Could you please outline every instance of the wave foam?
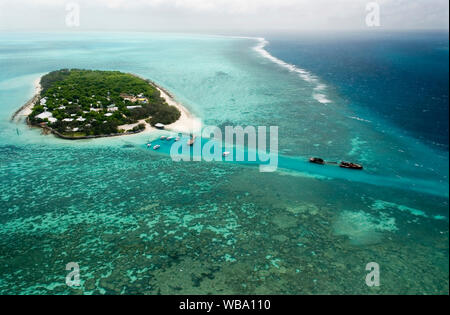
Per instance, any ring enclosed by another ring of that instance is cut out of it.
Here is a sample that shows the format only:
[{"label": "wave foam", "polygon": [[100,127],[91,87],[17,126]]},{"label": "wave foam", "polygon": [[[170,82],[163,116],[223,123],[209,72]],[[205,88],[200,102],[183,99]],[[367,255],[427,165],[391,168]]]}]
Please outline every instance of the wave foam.
[{"label": "wave foam", "polygon": [[360,121],[362,122],[371,123],[371,121],[366,119],[361,118],[357,116],[349,116],[348,118]]},{"label": "wave foam", "polygon": [[318,78],[309,72],[294,65],[286,62],[270,54],[265,48],[269,43],[265,38],[255,38],[258,40],[258,44],[254,48],[254,50],[264,57],[294,73],[298,74],[300,78],[309,83],[317,85],[314,89],[313,98],[319,102],[319,103],[326,104],[332,103],[332,101],[328,99],[324,92],[326,89],[326,85],[320,82]]}]

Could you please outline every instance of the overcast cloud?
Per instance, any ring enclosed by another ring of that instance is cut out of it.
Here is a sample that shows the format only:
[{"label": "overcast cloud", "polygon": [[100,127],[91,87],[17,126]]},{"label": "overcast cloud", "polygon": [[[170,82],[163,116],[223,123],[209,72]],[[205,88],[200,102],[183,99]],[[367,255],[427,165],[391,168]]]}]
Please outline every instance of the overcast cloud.
[{"label": "overcast cloud", "polygon": [[[80,26],[77,30],[120,30],[165,31],[198,31],[210,33],[217,31],[250,31],[291,30],[295,31],[308,30],[324,30],[335,29],[340,30],[365,29],[366,5],[372,1],[358,0],[82,0],[76,1],[54,0],[0,0],[0,30],[66,30],[66,4],[71,2],[78,3],[80,7]],[[385,29],[448,29],[449,21],[449,5],[447,0],[378,0],[381,11],[381,27]]]}]

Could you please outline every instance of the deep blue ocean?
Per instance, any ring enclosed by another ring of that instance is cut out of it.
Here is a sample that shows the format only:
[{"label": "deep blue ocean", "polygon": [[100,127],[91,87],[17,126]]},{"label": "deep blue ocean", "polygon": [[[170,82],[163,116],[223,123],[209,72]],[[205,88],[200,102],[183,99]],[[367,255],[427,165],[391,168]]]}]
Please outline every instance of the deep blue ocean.
[{"label": "deep blue ocean", "polygon": [[348,104],[367,118],[373,115],[397,126],[401,132],[406,132],[428,143],[448,150],[449,136],[449,45],[448,32],[426,31],[422,32],[385,32],[343,33],[336,35],[323,33],[286,35],[275,35],[266,37],[270,42],[266,49],[275,56],[287,62],[309,70],[333,87]]}]

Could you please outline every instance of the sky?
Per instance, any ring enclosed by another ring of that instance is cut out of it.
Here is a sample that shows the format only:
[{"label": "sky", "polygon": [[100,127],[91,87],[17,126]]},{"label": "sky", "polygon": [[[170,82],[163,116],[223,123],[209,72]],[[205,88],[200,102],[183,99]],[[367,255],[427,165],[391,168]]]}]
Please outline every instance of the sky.
[{"label": "sky", "polygon": [[[379,3],[379,29],[449,29],[449,4],[447,0],[278,0],[67,0],[0,0],[0,30],[31,30],[54,31],[74,30],[147,31],[204,32],[202,33],[231,32],[331,30],[359,30],[368,29],[366,18],[368,14],[374,14],[373,8],[367,11],[367,5],[372,2]],[[75,17],[79,7],[79,19]]]}]

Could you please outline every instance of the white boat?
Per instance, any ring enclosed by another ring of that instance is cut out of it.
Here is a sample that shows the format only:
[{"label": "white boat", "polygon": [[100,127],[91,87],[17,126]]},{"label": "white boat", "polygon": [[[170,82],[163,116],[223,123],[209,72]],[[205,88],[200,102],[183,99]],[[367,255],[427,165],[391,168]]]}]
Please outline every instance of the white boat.
[{"label": "white boat", "polygon": [[181,138],[179,137],[178,136],[175,140],[176,142],[180,141]]},{"label": "white boat", "polygon": [[164,140],[166,139],[166,136],[160,136],[162,137],[159,139]]},{"label": "white boat", "polygon": [[192,137],[188,142],[187,144],[190,146],[193,146],[195,143],[196,138],[194,137]]},{"label": "white boat", "polygon": [[223,155],[223,157],[227,157],[232,153],[228,152],[224,152]]},{"label": "white boat", "polygon": [[160,145],[156,145],[152,148],[155,150],[158,150],[161,146]]},{"label": "white boat", "polygon": [[149,149],[151,147],[151,143],[148,143],[147,146]]},{"label": "white boat", "polygon": [[174,139],[174,137],[169,137],[165,140],[170,141]]}]

